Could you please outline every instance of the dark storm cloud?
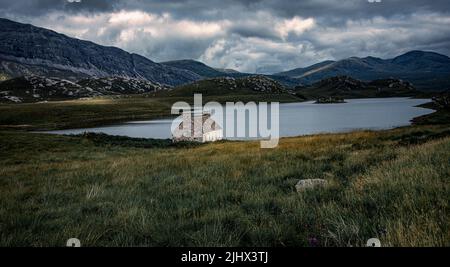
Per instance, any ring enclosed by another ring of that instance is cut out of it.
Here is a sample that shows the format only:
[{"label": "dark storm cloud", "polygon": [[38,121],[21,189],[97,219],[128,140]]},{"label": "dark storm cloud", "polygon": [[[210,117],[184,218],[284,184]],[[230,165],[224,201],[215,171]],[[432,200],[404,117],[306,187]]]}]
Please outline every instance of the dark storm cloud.
[{"label": "dark storm cloud", "polygon": [[71,11],[80,12],[84,11],[95,12],[104,12],[111,11],[113,10],[115,5],[120,2],[117,0],[88,0],[90,1],[85,0],[74,1],[71,2],[66,0],[64,6],[65,9]]},{"label": "dark storm cloud", "polygon": [[242,71],[274,72],[310,64],[327,59],[339,59],[351,56],[368,56],[390,57],[414,49],[430,50],[450,55],[450,2],[446,0],[383,0],[379,3],[371,3],[367,0],[307,0],[303,1],[281,0],[171,0],[126,0],[18,0],[10,1],[0,0],[0,16],[49,28],[73,36],[94,41],[101,44],[118,46],[129,51],[139,53],[157,61],[161,61],[185,58],[199,59],[217,67],[236,68]]},{"label": "dark storm cloud", "polygon": [[419,11],[440,12],[444,11],[449,13],[450,5],[449,0],[383,0],[379,3],[371,3],[367,0],[304,0],[300,1],[284,0],[215,0],[203,1],[193,0],[159,1],[131,0],[127,1],[120,1],[116,6],[120,8],[140,9],[152,12],[169,12],[176,17],[184,18],[205,19],[219,19],[225,17],[232,18],[241,16],[242,13],[250,13],[263,10],[275,15],[286,18],[294,16],[321,17],[328,17],[332,21],[333,19],[352,18],[366,18],[370,16],[389,16],[401,14],[409,14]]},{"label": "dark storm cloud", "polygon": [[264,25],[247,25],[242,23],[240,24],[234,25],[230,27],[229,32],[240,35],[240,36],[245,37],[254,37],[266,39],[279,39],[279,36]]},{"label": "dark storm cloud", "polygon": [[78,12],[105,12],[113,10],[115,5],[119,3],[120,0],[31,0],[0,0],[0,11],[3,16],[8,14],[13,15],[41,16],[53,11]]},{"label": "dark storm cloud", "polygon": [[432,12],[449,11],[450,5],[448,0],[437,0],[433,1],[425,0],[383,0],[378,3],[372,3],[367,0],[343,0],[337,1],[315,0],[292,1],[261,0],[263,1],[256,1],[252,6],[253,8],[269,10],[280,16],[289,17],[296,15],[305,16],[340,18],[366,18],[372,16],[389,16],[401,14],[408,14],[420,11],[428,11]]},{"label": "dark storm cloud", "polygon": [[177,18],[206,19],[210,20],[239,17],[244,13],[250,13],[263,10],[277,16],[284,17],[300,16],[327,17],[331,20],[345,18],[366,18],[372,16],[389,16],[401,14],[408,14],[420,11],[439,12],[450,12],[450,4],[448,0],[383,0],[379,3],[371,3],[367,0],[342,0],[338,1],[328,0],[306,0],[302,1],[282,0],[210,0],[206,1],[202,0],[32,0],[0,0],[2,8],[18,14],[23,13],[37,15],[42,15],[50,10],[103,12],[122,9],[129,10],[141,10],[153,13],[163,13],[168,12]]}]

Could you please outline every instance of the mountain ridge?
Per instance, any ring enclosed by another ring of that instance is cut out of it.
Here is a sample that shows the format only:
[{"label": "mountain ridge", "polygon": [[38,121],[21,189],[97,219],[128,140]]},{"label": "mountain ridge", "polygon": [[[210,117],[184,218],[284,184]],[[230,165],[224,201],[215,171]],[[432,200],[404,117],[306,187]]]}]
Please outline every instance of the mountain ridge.
[{"label": "mountain ridge", "polygon": [[219,69],[209,66],[202,62],[191,59],[186,59],[182,60],[176,60],[172,61],[162,62],[160,63],[166,65],[193,72],[205,79],[224,77],[236,78],[240,78],[258,75],[263,76],[276,81],[282,84],[287,87],[294,87],[300,85],[301,83],[299,79],[286,76],[276,75],[258,74],[239,72],[235,70],[225,69]]},{"label": "mountain ridge", "polygon": [[188,71],[156,63],[147,58],[137,54],[128,52],[116,47],[99,45],[89,41],[73,38],[47,29],[0,18],[0,55],[0,73],[14,77],[29,75],[54,76],[74,80],[92,77],[123,76],[121,77],[145,79],[149,81],[173,86],[201,79],[199,75]]},{"label": "mountain ridge", "polygon": [[327,78],[343,75],[366,81],[394,78],[407,80],[420,89],[439,89],[444,90],[450,88],[450,57],[434,52],[426,51],[414,50],[390,59],[385,59],[369,56],[363,58],[357,57],[352,57],[336,61],[326,61],[315,64],[305,68],[298,68],[279,73],[274,74],[298,79],[305,84],[311,84]]}]

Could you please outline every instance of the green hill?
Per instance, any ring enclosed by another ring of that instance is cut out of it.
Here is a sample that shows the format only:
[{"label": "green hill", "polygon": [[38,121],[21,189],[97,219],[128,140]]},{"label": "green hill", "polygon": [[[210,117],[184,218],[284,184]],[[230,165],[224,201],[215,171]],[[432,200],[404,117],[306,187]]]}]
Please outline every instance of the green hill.
[{"label": "green hill", "polygon": [[264,76],[257,75],[255,76],[251,76],[238,78],[226,77],[208,79],[195,82],[185,85],[177,87],[171,90],[161,91],[156,93],[155,96],[164,97],[192,97],[195,93],[208,97],[212,97],[217,100],[234,101],[263,101],[267,100],[285,102],[299,101],[300,100],[291,93],[280,83]]},{"label": "green hill", "polygon": [[308,87],[296,87],[295,91],[297,96],[309,99],[315,99],[323,97],[336,97],[349,99],[354,98],[394,97],[399,97],[414,96],[418,94],[418,91],[408,82],[395,79],[382,79],[369,82],[365,82],[346,76],[337,76],[320,81]]}]

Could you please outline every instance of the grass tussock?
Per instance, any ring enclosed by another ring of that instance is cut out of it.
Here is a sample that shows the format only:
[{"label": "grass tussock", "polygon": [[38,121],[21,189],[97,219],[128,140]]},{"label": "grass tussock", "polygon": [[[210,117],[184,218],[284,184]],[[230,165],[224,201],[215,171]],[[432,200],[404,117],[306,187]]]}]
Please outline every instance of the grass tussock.
[{"label": "grass tussock", "polygon": [[[99,136],[58,136],[13,132],[0,132],[0,246],[64,246],[67,238],[78,237],[84,246],[363,246],[369,238],[377,237],[387,246],[449,246],[450,141],[448,126],[412,127],[380,132],[365,131],[346,134],[321,135],[282,139],[277,149],[261,150],[258,142],[226,142],[178,147],[162,144],[155,145],[144,140],[121,140]],[[329,186],[299,193],[294,190],[298,179],[326,179]]]}]

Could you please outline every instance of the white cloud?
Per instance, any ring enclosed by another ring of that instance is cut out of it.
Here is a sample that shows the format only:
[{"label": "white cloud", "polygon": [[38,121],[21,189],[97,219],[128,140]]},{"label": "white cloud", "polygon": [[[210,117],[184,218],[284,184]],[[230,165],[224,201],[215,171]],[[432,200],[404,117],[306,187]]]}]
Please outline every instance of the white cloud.
[{"label": "white cloud", "polygon": [[245,72],[263,72],[267,73],[281,71],[280,66],[284,68],[294,68],[299,66],[299,61],[303,65],[312,64],[319,60],[325,60],[329,55],[324,54],[315,51],[314,47],[309,42],[294,43],[250,37],[249,38],[234,35],[232,38],[221,39],[214,42],[211,46],[207,48],[204,54],[200,58],[201,61],[214,66],[220,66],[226,68],[230,68]]},{"label": "white cloud", "polygon": [[281,22],[277,23],[276,28],[282,38],[285,39],[290,33],[294,33],[298,36],[300,35],[307,30],[309,30],[313,28],[315,24],[315,20],[313,18],[303,19],[297,16],[296,16],[291,19],[285,19]]}]

